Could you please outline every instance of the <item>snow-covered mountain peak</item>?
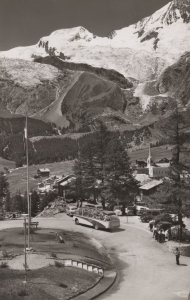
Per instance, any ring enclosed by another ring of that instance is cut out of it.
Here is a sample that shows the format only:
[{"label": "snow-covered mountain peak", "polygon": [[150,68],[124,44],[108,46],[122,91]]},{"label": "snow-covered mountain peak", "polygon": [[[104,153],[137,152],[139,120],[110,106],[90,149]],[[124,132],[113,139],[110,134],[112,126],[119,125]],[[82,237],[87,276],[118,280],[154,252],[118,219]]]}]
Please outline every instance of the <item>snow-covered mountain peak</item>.
[{"label": "snow-covered mountain peak", "polygon": [[62,43],[81,42],[85,41],[86,42],[90,42],[95,36],[82,26],[78,26],[78,27],[57,30],[51,33],[49,36],[41,38],[38,44],[40,45],[38,46],[43,46],[44,42],[46,42],[48,41],[51,45],[55,47],[55,44],[61,45]]},{"label": "snow-covered mountain peak", "polygon": [[[18,58],[31,60],[39,56],[55,55],[60,57],[65,60],[76,63],[85,63],[96,67],[113,68],[127,76],[134,77],[141,80],[145,78],[149,72],[150,76],[159,73],[164,66],[171,64],[179,58],[182,54],[190,49],[190,0],[173,0],[151,15],[130,26],[114,31],[107,37],[99,37],[90,32],[85,28],[80,26],[71,28],[56,30],[48,36],[42,37],[36,45],[28,47],[21,47],[2,52],[0,52],[0,57]],[[143,71],[140,64],[145,62],[146,67]]]},{"label": "snow-covered mountain peak", "polygon": [[190,48],[190,0],[175,0],[170,2],[166,5],[154,13],[150,16],[143,19],[137,23],[125,28],[116,31],[112,37],[113,44],[127,45],[132,48],[136,49],[140,49],[148,51],[154,51],[157,55],[166,57],[171,61],[177,58]]}]

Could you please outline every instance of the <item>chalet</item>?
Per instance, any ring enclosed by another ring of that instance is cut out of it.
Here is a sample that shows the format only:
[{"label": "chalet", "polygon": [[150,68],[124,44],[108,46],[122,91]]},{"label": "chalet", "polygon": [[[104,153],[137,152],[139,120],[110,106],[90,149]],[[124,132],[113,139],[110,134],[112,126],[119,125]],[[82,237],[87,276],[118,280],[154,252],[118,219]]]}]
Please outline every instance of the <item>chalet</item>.
[{"label": "chalet", "polygon": [[75,180],[75,176],[73,175],[70,175],[66,176],[62,178],[59,180],[57,180],[56,185],[53,187],[56,188],[58,190],[58,194],[59,196],[63,196],[67,187]]},{"label": "chalet", "polygon": [[40,176],[45,177],[49,177],[50,175],[50,170],[47,168],[40,168],[37,170],[37,174]]},{"label": "chalet", "polygon": [[139,187],[140,192],[140,196],[141,200],[143,200],[143,196],[149,196],[156,192],[157,188],[164,182],[161,180],[152,180]]},{"label": "chalet", "polygon": [[150,178],[161,178],[168,177],[170,174],[170,166],[150,166],[149,169],[149,174]]}]

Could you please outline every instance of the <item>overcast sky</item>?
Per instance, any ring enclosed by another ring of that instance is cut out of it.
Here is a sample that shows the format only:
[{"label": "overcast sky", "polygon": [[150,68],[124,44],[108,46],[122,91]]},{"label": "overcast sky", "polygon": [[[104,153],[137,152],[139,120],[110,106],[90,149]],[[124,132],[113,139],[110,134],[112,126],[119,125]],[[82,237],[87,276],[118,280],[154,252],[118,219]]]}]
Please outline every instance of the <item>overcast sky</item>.
[{"label": "overcast sky", "polygon": [[109,34],[113,30],[128,26],[144,17],[149,15],[169,2],[168,0],[0,0],[0,50],[6,50],[16,46],[35,44],[43,35],[48,35],[53,31],[57,29],[73,27],[79,25],[83,26],[95,34],[102,36]]}]

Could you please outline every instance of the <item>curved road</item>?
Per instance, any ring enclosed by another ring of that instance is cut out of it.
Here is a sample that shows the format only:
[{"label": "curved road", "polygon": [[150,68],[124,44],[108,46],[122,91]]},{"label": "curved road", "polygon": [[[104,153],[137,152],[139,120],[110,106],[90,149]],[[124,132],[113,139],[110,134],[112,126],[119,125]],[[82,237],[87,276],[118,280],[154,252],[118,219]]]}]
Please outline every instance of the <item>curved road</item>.
[{"label": "curved road", "polygon": [[[115,262],[118,273],[117,281],[111,289],[99,298],[103,300],[173,300],[188,299],[188,294],[190,290],[190,258],[185,257],[181,257],[181,266],[175,265],[175,258],[173,254],[169,253],[165,245],[157,243],[152,237],[151,233],[147,231],[143,224],[139,224],[135,216],[130,218],[128,224],[125,218],[122,219],[121,230],[111,233],[103,231],[97,231],[93,229],[81,226],[76,226],[72,219],[63,214],[53,218],[39,218],[40,226],[48,228],[60,228],[70,230],[79,231],[100,242],[95,245],[100,248],[102,243]],[[23,221],[1,221],[0,225],[0,229],[20,226]]]}]

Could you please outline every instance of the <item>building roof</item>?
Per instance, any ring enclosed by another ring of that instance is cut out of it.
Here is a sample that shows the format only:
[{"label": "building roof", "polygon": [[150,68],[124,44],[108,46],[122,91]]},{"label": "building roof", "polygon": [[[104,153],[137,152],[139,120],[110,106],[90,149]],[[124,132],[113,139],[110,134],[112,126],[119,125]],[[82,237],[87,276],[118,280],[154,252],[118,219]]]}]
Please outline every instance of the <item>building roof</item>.
[{"label": "building roof", "polygon": [[69,179],[74,177],[74,175],[68,175],[66,176],[61,178],[57,180],[57,183],[60,184],[69,180]]},{"label": "building roof", "polygon": [[169,168],[170,167],[170,163],[156,163],[156,166],[163,168]]},{"label": "building roof", "polygon": [[41,172],[49,172],[51,171],[47,168],[39,168],[38,170]]},{"label": "building roof", "polygon": [[140,187],[139,189],[144,190],[150,190],[155,187],[160,185],[164,182],[161,180],[153,180],[149,182]]},{"label": "building roof", "polygon": [[143,185],[151,180],[148,174],[135,174],[135,179],[140,182],[141,185]]},{"label": "building roof", "polygon": [[60,182],[60,186],[65,186],[72,182],[72,181],[76,179],[75,177],[71,177],[69,178],[65,181],[61,183]]}]

